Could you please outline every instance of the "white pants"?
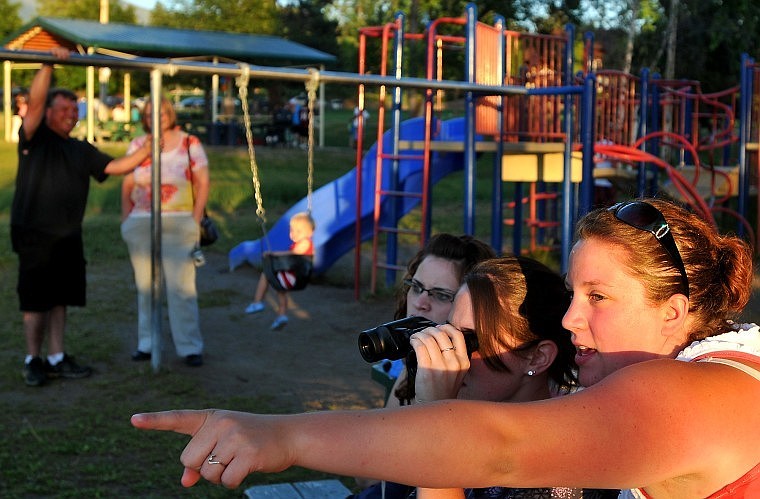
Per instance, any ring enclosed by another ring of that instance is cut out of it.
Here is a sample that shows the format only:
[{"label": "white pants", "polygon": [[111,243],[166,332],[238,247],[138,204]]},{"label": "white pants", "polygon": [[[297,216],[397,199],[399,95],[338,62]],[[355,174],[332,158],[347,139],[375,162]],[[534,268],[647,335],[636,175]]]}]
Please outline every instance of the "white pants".
[{"label": "white pants", "polygon": [[[199,236],[199,227],[190,214],[184,215],[162,216],[161,262],[167,298],[169,322],[176,353],[183,357],[193,354],[201,354],[203,350],[203,341],[199,325],[199,312],[197,298],[195,266],[190,255]],[[137,289],[138,313],[138,350],[147,353],[152,352],[151,289],[151,245],[150,216],[129,216],[121,225],[122,236],[128,247]]]}]

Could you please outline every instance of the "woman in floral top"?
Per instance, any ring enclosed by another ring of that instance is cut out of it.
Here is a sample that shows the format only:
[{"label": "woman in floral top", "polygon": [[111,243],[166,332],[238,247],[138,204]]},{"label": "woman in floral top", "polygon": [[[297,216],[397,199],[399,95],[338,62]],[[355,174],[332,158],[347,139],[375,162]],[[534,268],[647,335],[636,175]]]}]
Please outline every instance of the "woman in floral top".
[{"label": "woman in floral top", "polygon": [[[177,128],[175,111],[167,99],[161,99],[161,114],[161,268],[166,288],[169,320],[176,353],[192,366],[202,366],[203,340],[199,325],[195,266],[191,255],[199,239],[199,223],[204,211],[209,189],[208,160],[200,141]],[[152,351],[151,316],[151,237],[152,163],[149,157],[124,179],[122,190],[122,236],[128,247],[138,293],[138,346],[132,357],[135,361],[150,360]],[[143,109],[142,124],[148,134],[151,130],[151,104],[147,103]],[[141,147],[148,138],[147,134],[132,140],[128,152]]]}]

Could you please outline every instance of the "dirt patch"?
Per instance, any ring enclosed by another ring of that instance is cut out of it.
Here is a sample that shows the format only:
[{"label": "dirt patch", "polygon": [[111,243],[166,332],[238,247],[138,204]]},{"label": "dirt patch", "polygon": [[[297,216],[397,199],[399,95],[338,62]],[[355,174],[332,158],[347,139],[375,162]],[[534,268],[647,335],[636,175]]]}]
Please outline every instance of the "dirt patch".
[{"label": "dirt patch", "polygon": [[[352,285],[353,265],[345,260],[329,271],[330,282],[343,279],[343,285],[324,284],[325,278],[319,278],[301,291],[291,293],[290,323],[279,332],[268,329],[275,316],[273,294],[267,296],[268,308],[259,314],[247,315],[242,311],[250,301],[260,272],[246,265],[230,272],[226,254],[211,251],[206,254],[208,263],[197,271],[198,285],[201,308],[201,326],[206,344],[203,367],[189,368],[175,355],[167,320],[163,324],[162,368],[182,372],[192,383],[221,398],[242,397],[260,397],[276,412],[293,412],[323,409],[354,409],[382,407],[385,389],[370,378],[370,366],[361,358],[357,346],[357,332],[390,320],[394,306],[391,296],[355,299]],[[96,372],[91,379],[72,382],[57,381],[41,391],[25,388],[18,377],[18,351],[5,352],[3,356],[9,369],[4,398],[8,402],[34,402],[42,392],[65,392],[64,401],[76,401],[100,383],[118,383],[119,376],[133,376],[137,367],[129,358],[136,345],[134,298],[134,289],[129,262],[89,270],[90,305],[86,309],[71,309],[72,316],[90,317],[89,307],[114,307],[113,320],[106,329],[119,339],[119,351],[112,354],[111,359],[91,362]],[[760,294],[755,292],[741,319],[750,322],[760,322]],[[150,363],[139,365],[140,376],[150,375]],[[77,341],[71,340],[74,353],[86,357]],[[755,289],[760,288],[760,274],[755,279]],[[360,292],[365,296],[369,288],[365,284]],[[198,400],[197,408],[203,406],[203,400]]]},{"label": "dirt patch", "polygon": [[[356,301],[352,287],[338,287],[315,283],[309,284],[304,290],[290,293],[289,324],[279,332],[268,329],[275,316],[273,292],[267,295],[267,309],[256,315],[247,315],[242,311],[250,301],[260,273],[257,269],[245,266],[229,272],[226,256],[209,252],[206,265],[198,270],[198,285],[201,307],[201,326],[206,344],[205,365],[199,369],[187,369],[192,373],[197,372],[199,382],[211,393],[234,396],[267,396],[274,407],[284,410],[298,410],[375,407],[382,405],[384,391],[380,385],[370,379],[370,367],[360,356],[356,340],[358,332],[391,319],[394,304],[391,298]],[[168,338],[163,346],[167,362],[176,362],[172,341]]]}]

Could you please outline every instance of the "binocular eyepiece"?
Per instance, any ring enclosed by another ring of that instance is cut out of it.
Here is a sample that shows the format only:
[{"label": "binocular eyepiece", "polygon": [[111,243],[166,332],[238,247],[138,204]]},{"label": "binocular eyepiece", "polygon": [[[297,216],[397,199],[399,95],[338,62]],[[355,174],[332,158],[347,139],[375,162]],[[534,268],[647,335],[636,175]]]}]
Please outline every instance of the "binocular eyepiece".
[{"label": "binocular eyepiece", "polygon": [[[386,323],[360,333],[358,339],[359,350],[365,361],[371,363],[385,359],[394,360],[405,358],[414,352],[409,343],[410,336],[429,327],[436,327],[437,324],[423,317],[417,316],[413,316]],[[476,334],[464,334],[468,355],[477,350],[478,346]]]}]

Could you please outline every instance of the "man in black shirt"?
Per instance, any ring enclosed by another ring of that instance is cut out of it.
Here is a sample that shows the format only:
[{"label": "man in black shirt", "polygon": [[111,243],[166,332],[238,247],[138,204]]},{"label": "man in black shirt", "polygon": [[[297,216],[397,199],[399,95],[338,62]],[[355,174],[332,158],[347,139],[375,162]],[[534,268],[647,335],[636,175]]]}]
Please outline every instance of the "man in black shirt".
[{"label": "man in black shirt", "polygon": [[[109,175],[128,173],[151,155],[151,141],[131,155],[116,159],[103,153],[87,142],[71,138],[70,134],[78,120],[77,96],[67,89],[50,89],[54,65],[45,63],[37,72],[30,86],[28,108],[19,134],[17,179],[11,213],[11,239],[13,249],[19,256],[18,292],[27,352],[23,373],[27,386],[41,386],[48,377],[82,378],[91,375],[91,368],[77,364],[64,350],[64,335],[67,306],[84,306],[86,299],[86,280],[82,233],[82,222],[86,205],[91,177],[102,183]],[[69,58],[68,50],[58,46],[51,51],[60,61]],[[46,332],[48,339],[47,359],[43,361],[41,354]]]}]

